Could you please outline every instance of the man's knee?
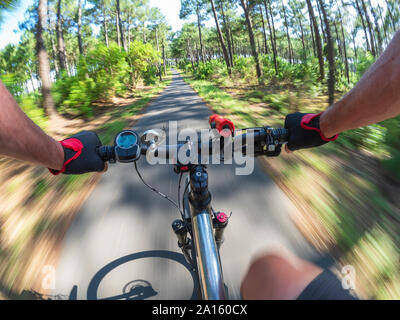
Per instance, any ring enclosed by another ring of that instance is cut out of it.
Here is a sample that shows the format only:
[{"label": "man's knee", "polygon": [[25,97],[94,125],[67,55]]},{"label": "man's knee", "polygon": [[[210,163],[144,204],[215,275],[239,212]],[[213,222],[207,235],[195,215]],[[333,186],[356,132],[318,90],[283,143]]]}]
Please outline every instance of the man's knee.
[{"label": "man's knee", "polygon": [[253,262],[250,267],[247,274],[244,279],[241,286],[241,294],[244,299],[255,300],[289,300],[296,299],[305,288],[322,270],[311,264],[304,262],[299,269],[285,259],[277,255],[264,255]]},{"label": "man's knee", "polygon": [[258,258],[251,264],[241,286],[241,294],[244,299],[257,300],[265,300],[274,299],[278,294],[277,290],[279,290],[279,280],[278,278],[282,267],[285,267],[286,261],[280,257],[275,255],[267,255]]}]

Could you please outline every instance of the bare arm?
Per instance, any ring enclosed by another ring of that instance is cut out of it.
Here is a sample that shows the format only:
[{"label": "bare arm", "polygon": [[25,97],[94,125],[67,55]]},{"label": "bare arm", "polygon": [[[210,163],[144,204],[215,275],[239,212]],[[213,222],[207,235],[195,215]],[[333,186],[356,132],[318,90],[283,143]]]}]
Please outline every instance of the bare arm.
[{"label": "bare arm", "polygon": [[361,127],[380,122],[387,119],[392,118],[400,114],[400,30],[396,34],[386,50],[382,55],[362,78],[356,86],[344,97],[330,108],[321,116],[320,123],[321,130],[325,137],[331,137],[344,131]]},{"label": "bare arm", "polygon": [[12,96],[0,80],[0,154],[6,156],[12,157],[17,159],[34,163],[57,170],[61,170],[64,162],[64,152],[61,144],[46,134],[35,124],[30,120],[20,108]]}]

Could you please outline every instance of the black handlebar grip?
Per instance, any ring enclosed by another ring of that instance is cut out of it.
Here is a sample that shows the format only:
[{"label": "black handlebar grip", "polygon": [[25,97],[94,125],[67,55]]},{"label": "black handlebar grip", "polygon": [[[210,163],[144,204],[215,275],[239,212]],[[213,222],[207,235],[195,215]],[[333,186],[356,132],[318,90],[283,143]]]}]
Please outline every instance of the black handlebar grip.
[{"label": "black handlebar grip", "polygon": [[108,146],[103,146],[98,148],[97,152],[101,159],[105,162],[111,161],[115,160],[115,154],[114,147]]},{"label": "black handlebar grip", "polygon": [[278,128],[280,129],[273,129],[272,132],[272,136],[279,141],[280,144],[284,144],[288,142],[289,136],[289,132],[287,129],[283,128]]}]

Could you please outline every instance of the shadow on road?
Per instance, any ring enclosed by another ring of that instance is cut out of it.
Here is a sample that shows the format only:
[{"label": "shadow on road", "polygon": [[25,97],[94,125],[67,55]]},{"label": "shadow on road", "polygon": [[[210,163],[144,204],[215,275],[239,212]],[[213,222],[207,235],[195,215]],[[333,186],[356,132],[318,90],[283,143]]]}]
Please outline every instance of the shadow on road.
[{"label": "shadow on road", "polygon": [[[149,299],[158,295],[158,292],[154,290],[150,282],[143,280],[135,280],[129,282],[123,287],[122,294],[111,297],[106,298],[101,300],[144,300]],[[77,286],[74,286],[70,293],[69,300],[77,300],[78,288]]]},{"label": "shadow on road", "polygon": [[[189,299],[194,300],[198,299],[199,287],[196,274],[193,270],[191,266],[187,263],[182,254],[170,251],[157,250],[153,251],[145,251],[136,253],[122,257],[111,262],[98,271],[91,280],[87,292],[87,300],[144,300],[156,297],[158,293],[152,286],[150,282],[146,280],[134,280],[127,283],[122,289],[120,294],[111,297],[103,298],[98,298],[98,289],[103,279],[116,268],[124,264],[135,260],[147,258],[161,258],[174,261],[185,267],[191,275],[193,282],[193,289],[191,298]],[[78,287],[74,286],[69,296],[69,300],[77,300],[78,294]]]}]

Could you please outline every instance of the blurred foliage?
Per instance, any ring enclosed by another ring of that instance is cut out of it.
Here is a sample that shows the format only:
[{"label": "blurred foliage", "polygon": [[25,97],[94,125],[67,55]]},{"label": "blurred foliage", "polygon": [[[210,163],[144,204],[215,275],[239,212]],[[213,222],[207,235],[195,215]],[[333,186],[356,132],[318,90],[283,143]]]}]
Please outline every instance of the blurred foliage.
[{"label": "blurred foliage", "polygon": [[160,53],[154,49],[151,44],[144,44],[139,41],[134,41],[130,46],[126,56],[126,60],[129,66],[130,81],[133,88],[136,88],[139,79],[144,79],[146,84],[153,84],[156,82],[157,70],[156,65],[161,63]]},{"label": "blurred foliage", "polygon": [[383,122],[381,125],[386,129],[387,133],[385,136],[385,140],[383,145],[386,149],[390,156],[382,161],[383,166],[392,173],[398,178],[400,178],[400,116]]},{"label": "blurred foliage", "polygon": [[[306,81],[309,85],[313,85],[317,84],[319,75],[318,62],[315,58],[310,58],[303,63],[295,64],[291,64],[286,60],[280,57],[277,57],[278,72],[275,71],[273,59],[271,55],[264,55],[261,60],[263,65],[263,69],[264,79],[269,80],[276,79],[282,81],[291,81],[293,82],[297,80]],[[254,64],[253,60],[248,60],[247,64]]]},{"label": "blurred foliage", "polygon": [[3,23],[4,17],[4,13],[12,11],[16,9],[20,2],[20,0],[1,0],[0,3],[0,31],[1,29],[1,24]]},{"label": "blurred foliage", "polygon": [[342,145],[350,149],[362,148],[369,151],[375,153],[373,154],[379,155],[385,147],[385,143],[387,135],[387,129],[378,124],[373,125],[360,128],[356,129],[342,133],[338,142]]},{"label": "blurred foliage", "polygon": [[[158,67],[161,62],[160,53],[149,43],[145,43],[135,40],[126,51],[113,42],[108,46],[98,41],[93,41],[85,55],[80,56],[74,70],[63,70],[58,75],[52,74],[51,78],[56,76],[52,90],[53,96],[59,112],[78,116],[91,117],[93,113],[92,103],[98,100],[106,100],[115,96],[123,96],[135,89],[141,81],[146,85],[155,85],[158,81]],[[0,51],[0,78],[12,94],[24,104],[27,113],[34,115],[35,119],[42,123],[44,121],[37,115],[42,114],[38,97],[32,99],[32,94],[38,95],[37,90],[40,85],[36,75],[35,41],[33,32],[27,30],[22,37],[21,42],[17,45],[10,44]]]},{"label": "blurred foliage", "polygon": [[216,76],[221,75],[227,76],[224,74],[225,70],[224,63],[220,60],[212,60],[210,61],[205,62],[207,63],[200,62],[196,65],[188,63],[184,64],[181,64],[181,68],[188,72],[192,73],[195,79],[200,80],[210,80],[214,77],[218,77]]},{"label": "blurred foliage", "polygon": [[95,94],[98,92],[93,79],[89,78],[81,78],[79,75],[71,77],[64,72],[59,79],[54,84],[52,89],[54,100],[59,107],[61,112],[85,116],[92,116],[92,109],[90,106],[91,102],[99,97]]},{"label": "blurred foliage", "polygon": [[357,80],[359,80],[370,67],[375,61],[376,58],[369,52],[363,52],[363,53],[359,58],[356,67]]},{"label": "blurred foliage", "polygon": [[128,92],[135,88],[140,80],[144,81],[146,85],[154,85],[157,81],[157,69],[155,65],[160,62],[159,53],[149,44],[144,44],[138,41],[134,41],[131,45],[128,51],[127,51],[113,43],[108,47],[100,43],[92,50],[85,55],[81,57],[77,67],[76,75],[70,77],[65,71],[55,83],[53,87],[53,96],[58,106],[65,112],[88,117],[92,116],[92,102],[102,99],[107,99],[113,96],[123,96]]},{"label": "blurred foliage", "polygon": [[28,92],[28,85],[33,88],[34,75],[36,68],[35,43],[33,31],[24,33],[20,42],[19,45],[9,44],[0,51],[0,78],[9,90],[14,96],[19,96],[27,92]]},{"label": "blurred foliage", "polygon": [[4,84],[10,92],[12,95],[17,96],[21,95],[23,92],[23,88],[18,84],[16,75],[12,73],[8,73],[6,74],[0,75],[0,79]]},{"label": "blurred foliage", "polygon": [[46,129],[47,125],[47,118],[46,118],[44,110],[42,108],[38,108],[40,97],[37,93],[31,93],[31,94],[18,97],[17,101],[22,110],[26,113],[29,118],[39,126],[44,129]]}]

